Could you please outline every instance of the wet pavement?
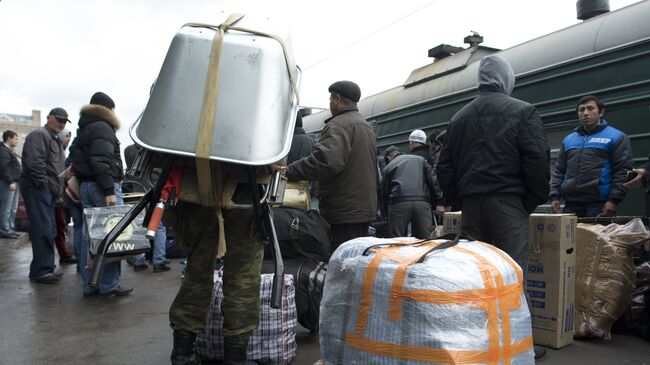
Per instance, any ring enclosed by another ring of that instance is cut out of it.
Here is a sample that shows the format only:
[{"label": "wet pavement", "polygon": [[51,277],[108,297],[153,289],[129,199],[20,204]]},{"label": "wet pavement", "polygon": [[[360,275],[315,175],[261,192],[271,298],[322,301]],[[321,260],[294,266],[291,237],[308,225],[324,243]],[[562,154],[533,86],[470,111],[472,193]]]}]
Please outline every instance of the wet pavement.
[{"label": "wet pavement", "polygon": [[[59,284],[39,284],[28,281],[28,270],[31,259],[31,248],[26,233],[16,240],[1,239],[0,245],[0,364],[168,364],[172,343],[172,332],[168,324],[168,309],[179,286],[181,269],[180,260],[172,260],[171,271],[153,274],[151,266],[144,272],[135,272],[123,262],[121,286],[136,288],[132,295],[120,298],[82,297],[81,282],[74,265],[58,266],[64,275]],[[548,350],[548,357],[540,364],[650,365],[650,343],[638,338],[614,334],[611,341],[594,340],[580,341],[559,350]],[[297,336],[298,348],[297,354],[292,364],[310,365],[319,359],[318,335],[299,327]]]}]

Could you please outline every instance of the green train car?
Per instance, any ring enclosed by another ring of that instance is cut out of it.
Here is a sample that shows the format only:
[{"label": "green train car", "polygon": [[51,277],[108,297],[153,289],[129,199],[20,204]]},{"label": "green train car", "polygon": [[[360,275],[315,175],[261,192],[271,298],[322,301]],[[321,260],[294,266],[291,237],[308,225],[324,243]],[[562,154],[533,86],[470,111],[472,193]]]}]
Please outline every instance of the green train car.
[{"label": "green train car", "polygon": [[[430,64],[414,70],[404,84],[359,101],[359,110],[376,129],[378,146],[382,150],[393,144],[405,150],[410,131],[421,128],[427,132],[436,129],[445,129],[450,118],[462,107],[476,96],[479,60],[485,55],[497,53],[511,63],[516,75],[516,84],[512,96],[535,104],[542,118],[553,158],[556,157],[563,138],[578,124],[576,105],[581,96],[592,94],[600,95],[606,106],[605,117],[610,124],[623,131],[630,137],[635,158],[635,164],[639,165],[647,161],[650,150],[650,22],[650,0],[646,0],[615,11],[595,17],[578,24],[503,50],[486,47],[474,42],[466,49],[441,45],[429,51],[442,56]],[[644,215],[643,191],[630,191],[618,209],[620,215]],[[304,117],[306,132],[317,134],[330,114],[326,111]]]}]

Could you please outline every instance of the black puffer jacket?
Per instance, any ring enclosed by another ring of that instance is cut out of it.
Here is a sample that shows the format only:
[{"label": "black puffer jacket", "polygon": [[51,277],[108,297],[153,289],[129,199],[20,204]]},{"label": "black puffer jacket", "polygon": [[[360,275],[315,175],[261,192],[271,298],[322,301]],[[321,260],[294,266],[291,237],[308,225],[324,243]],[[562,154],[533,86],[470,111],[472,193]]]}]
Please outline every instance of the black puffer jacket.
[{"label": "black puffer jacket", "polygon": [[86,105],[81,110],[77,136],[74,142],[74,148],[71,152],[73,168],[76,176],[81,182],[88,181],[96,182],[103,191],[105,196],[115,195],[114,183],[123,180],[123,170],[119,142],[114,132],[120,127],[120,122],[113,111],[103,106],[97,105]]},{"label": "black puffer jacket", "polygon": [[550,166],[550,157],[541,119],[534,106],[509,96],[514,86],[514,73],[508,64],[500,57],[488,56],[481,60],[479,72],[479,95],[452,118],[447,133],[447,141],[443,146],[437,168],[438,178],[446,201],[451,202],[475,195],[506,194],[514,194],[523,196],[526,209],[531,212],[540,204],[546,201],[549,190]]}]

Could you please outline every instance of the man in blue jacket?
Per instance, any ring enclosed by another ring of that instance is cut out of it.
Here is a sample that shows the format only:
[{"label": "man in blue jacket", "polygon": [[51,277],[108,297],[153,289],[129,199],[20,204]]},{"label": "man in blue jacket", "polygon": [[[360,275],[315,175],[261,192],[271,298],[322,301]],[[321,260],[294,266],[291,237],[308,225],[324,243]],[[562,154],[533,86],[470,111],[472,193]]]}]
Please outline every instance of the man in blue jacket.
[{"label": "man in blue jacket", "polygon": [[[609,125],[603,117],[605,110],[604,103],[596,96],[590,95],[582,98],[579,102],[577,108],[580,125],[570,134],[563,141],[558,159],[553,170],[550,193],[551,206],[554,212],[575,213],[578,217],[615,216],[618,204],[624,199],[626,190],[624,186],[627,172],[633,169],[633,159],[629,139],[624,133]],[[560,197],[565,200],[564,210],[560,209]]]}]

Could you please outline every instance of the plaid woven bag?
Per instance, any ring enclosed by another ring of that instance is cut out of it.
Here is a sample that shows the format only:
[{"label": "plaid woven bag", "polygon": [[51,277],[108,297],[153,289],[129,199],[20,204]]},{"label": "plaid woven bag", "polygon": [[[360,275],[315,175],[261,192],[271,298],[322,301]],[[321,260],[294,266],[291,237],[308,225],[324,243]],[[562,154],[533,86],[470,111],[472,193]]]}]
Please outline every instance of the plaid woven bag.
[{"label": "plaid woven bag", "polygon": [[[263,365],[285,365],[290,363],[295,356],[297,347],[296,339],[297,314],[295,300],[295,288],[292,275],[284,274],[284,286],[282,295],[281,308],[276,309],[270,308],[273,274],[262,274],[260,291],[261,301],[261,314],[259,326],[251,335],[247,350],[248,359],[256,361]],[[208,317],[208,324],[205,331],[197,336],[196,344],[198,353],[202,360],[219,361],[223,359],[223,334],[222,330],[223,318],[220,308],[223,299],[222,282],[222,271],[218,269],[215,273],[215,283],[211,308]]]}]

